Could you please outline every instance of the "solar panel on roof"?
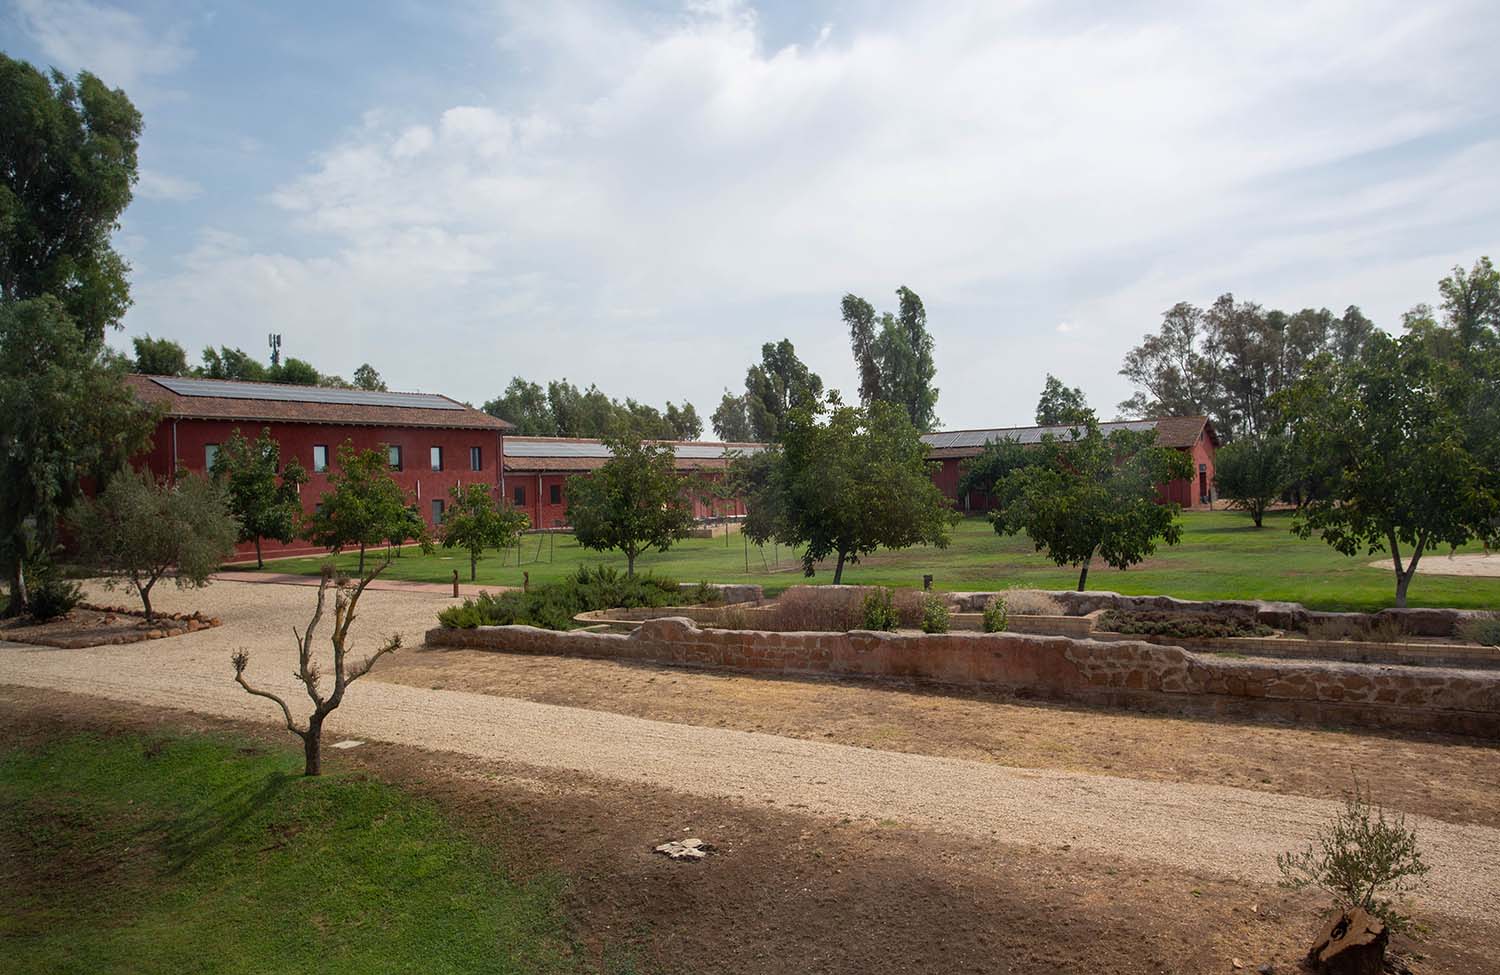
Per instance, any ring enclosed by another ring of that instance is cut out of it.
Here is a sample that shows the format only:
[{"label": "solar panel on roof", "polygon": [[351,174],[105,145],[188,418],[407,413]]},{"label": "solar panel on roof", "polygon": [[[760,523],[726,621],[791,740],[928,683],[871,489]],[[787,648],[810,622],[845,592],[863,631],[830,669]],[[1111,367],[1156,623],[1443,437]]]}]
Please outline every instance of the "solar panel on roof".
[{"label": "solar panel on roof", "polygon": [[[593,458],[609,458],[610,452],[603,443],[558,440],[542,441],[530,441],[518,439],[506,439],[504,453],[510,457]],[[764,448],[757,446],[729,448],[714,444],[683,443],[675,446],[676,457],[687,459],[715,459],[724,457],[728,448],[743,453],[754,453]]]},{"label": "solar panel on roof", "polygon": [[463,406],[436,394],[338,389],[319,387],[293,387],[246,382],[166,377],[153,377],[154,381],[175,393],[184,396],[287,402],[294,402],[448,410],[464,410]]},{"label": "solar panel on roof", "polygon": [[[1060,439],[1068,438],[1073,427],[1069,425],[1055,425],[930,433],[922,436],[922,440],[931,450],[980,448],[989,443],[1007,439],[1013,440],[1024,445],[1037,444],[1048,434]],[[1111,421],[1098,424],[1104,434],[1123,429],[1138,431],[1155,429],[1158,425],[1156,420],[1140,420],[1136,421]]]}]

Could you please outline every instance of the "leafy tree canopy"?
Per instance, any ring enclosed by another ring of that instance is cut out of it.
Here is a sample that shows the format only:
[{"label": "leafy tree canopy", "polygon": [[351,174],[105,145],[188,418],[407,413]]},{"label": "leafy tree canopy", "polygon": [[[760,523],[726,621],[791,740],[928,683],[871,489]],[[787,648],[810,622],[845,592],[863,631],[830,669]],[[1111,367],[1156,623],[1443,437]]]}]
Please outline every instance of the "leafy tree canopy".
[{"label": "leafy tree canopy", "polygon": [[835,557],[834,584],[841,584],[843,568],[880,548],[899,549],[922,543],[946,548],[950,527],[959,517],[932,480],[926,446],[901,405],[879,400],[866,407],[846,406],[835,400],[815,410],[799,407],[789,411],[779,446],[736,462],[735,476],[746,492],[748,514],[743,531],[758,545],[773,539],[792,547],[802,547],[804,574],[813,576],[818,562]]},{"label": "leafy tree canopy", "polygon": [[939,392],[932,384],[935,374],[932,337],[927,330],[925,308],[917,293],[903,286],[897,289],[899,308],[898,314],[884,313],[878,317],[870,303],[852,294],[845,295],[841,304],[844,321],[850,332],[852,350],[860,376],[860,398],[865,405],[878,401],[894,402],[902,407],[919,431],[928,432],[936,426],[935,407]]},{"label": "leafy tree canopy", "polygon": [[1466,365],[1439,358],[1419,334],[1393,339],[1382,334],[1374,335],[1360,359],[1342,365],[1327,357],[1317,361],[1305,377],[1279,399],[1297,457],[1302,458],[1319,490],[1302,503],[1293,529],[1304,538],[1316,534],[1346,556],[1387,552],[1393,564],[1397,607],[1405,607],[1409,585],[1424,554],[1436,545],[1459,546],[1475,538],[1500,542],[1500,467],[1496,466],[1495,402],[1500,398],[1500,367],[1493,352]]},{"label": "leafy tree canopy", "polygon": [[612,399],[594,385],[583,391],[565,379],[551,382],[544,389],[540,384],[514,377],[501,396],[484,403],[483,411],[516,425],[516,435],[602,438],[626,431],[644,438],[662,440],[695,440],[702,434],[702,422],[691,403],[678,405],[668,402],[664,411],[628,398],[622,401]]},{"label": "leafy tree canopy", "polygon": [[45,74],[30,64],[0,54],[0,187],[0,300],[8,303],[52,294],[61,304],[87,342],[100,342],[108,328],[117,327],[130,302],[126,263],[110,244],[110,237],[129,202],[137,175],[137,150],[142,118],[123,91],[109,88],[94,75],[83,71],[72,81],[56,70]]},{"label": "leafy tree canopy", "polygon": [[1156,445],[1156,431],[1117,430],[1106,436],[1092,419],[1081,429],[1072,430],[1066,438],[1046,435],[1034,450],[1036,459],[1016,467],[997,482],[993,492],[999,505],[989,515],[996,532],[1002,536],[1024,531],[1040,552],[1044,548],[1057,565],[1081,566],[1078,589],[1084,591],[1090,566],[1095,557],[1122,571],[1152,554],[1159,539],[1170,546],[1179,540],[1178,505],[1159,503],[1157,485],[1191,475],[1191,463],[1182,452]]},{"label": "leafy tree canopy", "polygon": [[1077,387],[1069,387],[1049,372],[1035,412],[1035,423],[1048,426],[1067,424],[1084,423],[1094,416],[1081,389]]},{"label": "leafy tree canopy", "polygon": [[765,343],[762,347],[761,362],[747,369],[745,403],[751,434],[750,440],[769,443],[777,440],[791,409],[814,409],[824,393],[822,380],[799,359],[790,340],[784,339],[776,343]]},{"label": "leafy tree canopy", "polygon": [[716,434],[720,441],[735,443],[749,442],[754,435],[749,416],[747,399],[744,394],[736,395],[726,390],[718,406],[711,417],[711,422]]},{"label": "leafy tree canopy", "polygon": [[238,541],[255,543],[258,568],[263,566],[262,539],[273,539],[284,544],[293,540],[300,526],[302,511],[299,488],[309,480],[306,472],[294,458],[282,467],[279,443],[266,427],[255,441],[247,440],[237,428],[219,448],[211,470],[212,476],[225,490],[230,510],[239,523]]},{"label": "leafy tree canopy", "polygon": [[315,544],[327,547],[337,552],[350,547],[357,547],[360,555],[359,572],[364,573],[364,559],[366,548],[386,543],[406,525],[407,496],[389,473],[387,452],[383,449],[358,450],[347,440],[338,448],[336,469],[330,474],[330,489],[321,496],[316,510],[308,521],[305,536]]},{"label": "leafy tree canopy", "polygon": [[134,372],[147,375],[168,376],[183,376],[189,372],[185,351],[181,345],[169,339],[155,339],[148,335],[132,339],[134,351],[134,359],[131,367]]},{"label": "leafy tree canopy", "polygon": [[1285,436],[1267,434],[1233,441],[1218,450],[1214,460],[1216,489],[1231,507],[1239,508],[1249,513],[1256,528],[1262,527],[1265,511],[1288,491],[1295,477],[1290,443]]},{"label": "leafy tree canopy", "polygon": [[443,548],[461,548],[469,551],[472,581],[476,578],[477,564],[486,548],[501,549],[515,545],[531,525],[526,514],[507,505],[497,505],[487,484],[472,483],[465,487],[450,487],[450,502],[443,516],[440,532]]},{"label": "leafy tree canopy", "polygon": [[353,372],[353,387],[368,391],[385,391],[388,387],[379,372],[369,363],[363,363]]},{"label": "leafy tree canopy", "polygon": [[26,566],[38,557],[45,558],[57,544],[56,525],[79,494],[81,480],[87,476],[101,483],[130,458],[147,448],[159,413],[136,399],[122,380],[125,364],[104,354],[102,342],[89,342],[58,299],[50,297],[0,303],[0,561],[9,569],[10,599],[6,614],[13,615],[26,609]]},{"label": "leafy tree canopy", "polygon": [[646,550],[667,551],[675,542],[685,537],[693,522],[690,504],[691,480],[676,471],[674,450],[670,446],[652,443],[631,435],[612,435],[604,438],[612,457],[593,473],[569,478],[567,486],[567,515],[580,546],[599,551],[618,549],[627,557],[627,573],[633,576],[636,559]]},{"label": "leafy tree canopy", "polygon": [[148,620],[154,615],[150,595],[155,584],[172,569],[177,588],[206,586],[212,573],[233,554],[238,527],[221,488],[209,479],[198,475],[179,476],[175,481],[158,481],[147,472],[124,471],[113,477],[96,499],[82,499],[69,517],[77,540],[80,561],[113,577],[121,577],[142,600]]}]

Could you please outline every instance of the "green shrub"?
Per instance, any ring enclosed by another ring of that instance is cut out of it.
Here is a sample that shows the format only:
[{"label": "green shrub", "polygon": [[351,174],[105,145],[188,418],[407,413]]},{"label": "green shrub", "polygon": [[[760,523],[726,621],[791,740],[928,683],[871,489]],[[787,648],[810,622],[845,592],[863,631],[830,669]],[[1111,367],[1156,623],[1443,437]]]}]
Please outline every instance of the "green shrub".
[{"label": "green shrub", "polygon": [[1198,613],[1149,610],[1131,611],[1109,610],[1099,616],[1098,629],[1106,631],[1132,635],[1152,635],[1182,638],[1209,639],[1213,638],[1270,636],[1274,631],[1269,626],[1241,618]]},{"label": "green shrub", "polygon": [[723,602],[723,591],[705,580],[699,582],[690,594],[690,603],[698,605],[716,605]]},{"label": "green shrub", "polygon": [[995,595],[985,606],[983,612],[983,631],[988,633],[1003,632],[1008,629],[1008,611],[1006,599],[1003,595]]},{"label": "green shrub", "polygon": [[923,598],[921,628],[924,633],[933,634],[948,633],[950,624],[950,613],[946,600],[940,595],[936,593],[929,593]]},{"label": "green shrub", "polygon": [[66,616],[82,599],[81,587],[77,583],[64,578],[59,574],[49,573],[33,582],[28,591],[28,609],[31,616],[37,620],[44,621]]},{"label": "green shrub", "polygon": [[1458,635],[1467,642],[1493,647],[1500,647],[1500,616],[1471,618],[1460,625]]},{"label": "green shrub", "polygon": [[684,597],[675,581],[647,576],[628,577],[607,566],[593,567],[581,566],[572,576],[562,581],[532,588],[526,592],[509,591],[494,596],[486,592],[440,611],[438,618],[441,625],[451,628],[522,624],[557,630],[573,629],[573,617],[580,613],[606,609],[668,606],[679,604]]},{"label": "green shrub", "polygon": [[899,620],[898,615],[893,603],[892,595],[889,589],[881,587],[874,590],[864,599],[863,612],[863,628],[868,630],[885,631],[893,631],[898,628]]},{"label": "green shrub", "polygon": [[1422,859],[1414,830],[1407,828],[1401,812],[1390,817],[1356,786],[1354,794],[1346,796],[1345,808],[1330,824],[1318,828],[1315,838],[1302,852],[1287,852],[1276,856],[1284,887],[1294,890],[1316,887],[1332,895],[1339,910],[1361,908],[1380,919],[1394,932],[1410,932],[1413,927],[1411,919],[1398,911],[1397,902],[1427,874],[1429,867]]}]

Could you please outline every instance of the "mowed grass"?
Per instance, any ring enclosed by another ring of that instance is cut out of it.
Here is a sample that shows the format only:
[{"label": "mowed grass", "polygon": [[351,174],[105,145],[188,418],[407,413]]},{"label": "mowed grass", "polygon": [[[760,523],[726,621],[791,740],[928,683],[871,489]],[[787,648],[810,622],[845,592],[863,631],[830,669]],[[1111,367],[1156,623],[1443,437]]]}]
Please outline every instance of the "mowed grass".
[{"label": "mowed grass", "polygon": [[0,971],[36,973],[569,972],[578,970],[558,909],[559,881],[512,882],[493,851],[464,837],[431,806],[382,783],[344,775],[301,778],[299,753],[246,750],[212,736],[74,736],[31,748],[9,747],[0,759]]},{"label": "mowed grass", "polygon": [[[1341,556],[1318,538],[1303,540],[1290,533],[1291,513],[1268,514],[1264,528],[1256,530],[1247,516],[1236,512],[1183,512],[1183,540],[1175,547],[1162,546],[1148,561],[1123,572],[1094,563],[1088,587],[1132,594],[1165,594],[1187,599],[1231,598],[1289,600],[1329,610],[1372,610],[1394,605],[1394,572],[1366,564],[1384,555]],[[1076,587],[1077,570],[1057,567],[1023,536],[998,537],[983,517],[970,517],[960,523],[947,550],[921,547],[895,552],[878,552],[845,571],[845,583],[920,587],[923,574],[933,574],[936,587],[949,591],[1031,587],[1059,589]],[[771,594],[801,582],[831,582],[832,566],[820,566],[814,579],[804,580],[796,553],[784,548],[748,546],[737,532],[728,537],[684,540],[665,552],[640,557],[636,569],[687,582],[760,582]],[[478,568],[478,583],[497,586],[520,586],[525,571],[536,584],[571,574],[581,564],[609,564],[625,571],[624,557],[582,549],[571,535],[529,535],[523,543],[518,566],[516,551],[487,553]],[[1500,578],[1472,578],[1418,573],[1409,593],[1410,605],[1500,609]],[[455,568],[466,584],[470,570],[466,552],[440,549],[428,557],[409,547],[385,573],[387,578],[448,583]],[[316,557],[268,562],[266,570],[317,575],[326,559]],[[346,554],[338,562],[352,571],[356,558]],[[1444,550],[1424,557],[1435,562],[1449,554]]]}]

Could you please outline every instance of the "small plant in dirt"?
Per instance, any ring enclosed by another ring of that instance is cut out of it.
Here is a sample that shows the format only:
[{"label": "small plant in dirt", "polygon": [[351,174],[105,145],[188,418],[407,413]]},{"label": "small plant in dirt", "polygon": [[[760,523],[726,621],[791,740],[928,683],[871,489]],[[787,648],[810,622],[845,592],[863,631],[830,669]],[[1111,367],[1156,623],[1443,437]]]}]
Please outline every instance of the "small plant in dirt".
[{"label": "small plant in dirt", "polygon": [[[356,662],[346,660],[350,644],[349,631],[355,619],[358,602],[368,586],[389,563],[388,559],[366,573],[355,583],[346,578],[336,578],[332,571],[325,570],[319,585],[314,613],[307,627],[300,632],[293,628],[298,643],[298,666],[295,675],[313,702],[313,711],[302,728],[297,724],[286,701],[275,693],[254,687],[244,678],[250,654],[242,648],[231,656],[236,682],[252,695],[270,700],[280,707],[287,729],[302,739],[304,746],[305,776],[318,776],[321,771],[321,731],[326,718],[340,706],[347,687],[368,672],[381,657],[398,649],[402,643],[400,635],[389,636],[370,656]],[[323,617],[330,588],[334,589],[334,622],[330,638],[333,650],[333,688],[325,695],[322,684],[324,674],[312,651],[317,628]]]},{"label": "small plant in dirt", "polygon": [[470,628],[500,625],[529,625],[556,630],[565,630],[574,627],[573,618],[579,613],[604,609],[654,607],[680,604],[685,599],[693,599],[693,592],[683,594],[675,581],[651,576],[627,576],[608,566],[581,566],[573,576],[563,581],[535,587],[525,592],[511,591],[495,595],[485,592],[438,612],[439,624],[449,628]]},{"label": "small plant in dirt", "polygon": [[1458,634],[1464,641],[1485,646],[1500,647],[1500,616],[1477,617],[1466,621],[1459,626]]},{"label": "small plant in dirt", "polygon": [[82,593],[78,583],[64,578],[49,567],[48,571],[39,576],[34,574],[29,594],[30,600],[27,610],[33,618],[39,621],[47,621],[65,616],[81,601]]},{"label": "small plant in dirt", "polygon": [[1310,640],[1323,641],[1349,641],[1383,643],[1396,643],[1405,642],[1409,636],[1406,628],[1399,620],[1386,617],[1366,617],[1362,618],[1314,620],[1306,625],[1305,632]]},{"label": "small plant in dirt", "polygon": [[1302,852],[1289,851],[1276,857],[1283,887],[1293,890],[1319,888],[1332,896],[1339,911],[1360,908],[1381,920],[1393,932],[1412,933],[1415,928],[1411,918],[1401,913],[1397,906],[1429,870],[1420,853],[1415,831],[1406,827],[1403,815],[1398,812],[1390,815],[1357,786],[1345,799],[1345,807],[1331,822],[1317,830],[1314,838]]},{"label": "small plant in dirt", "polygon": [[890,590],[882,587],[869,593],[864,600],[863,609],[863,628],[868,630],[883,631],[894,631],[899,626],[899,619]]},{"label": "small plant in dirt", "polygon": [[1131,611],[1109,610],[1099,615],[1098,630],[1133,635],[1153,635],[1188,639],[1195,638],[1201,639],[1269,636],[1274,632],[1270,627],[1260,623],[1235,617],[1213,615],[1205,613],[1189,613],[1147,610]]},{"label": "small plant in dirt", "polygon": [[946,600],[937,593],[928,593],[923,597],[921,628],[924,633],[933,634],[948,633],[950,626],[950,613]]},{"label": "small plant in dirt", "polygon": [[716,605],[722,603],[724,599],[722,590],[707,581],[703,580],[698,583],[691,593],[691,602],[699,605]]},{"label": "small plant in dirt", "polygon": [[1005,632],[1008,628],[1008,609],[1006,597],[1002,595],[996,595],[991,598],[984,607],[982,619],[983,631],[987,633]]}]

